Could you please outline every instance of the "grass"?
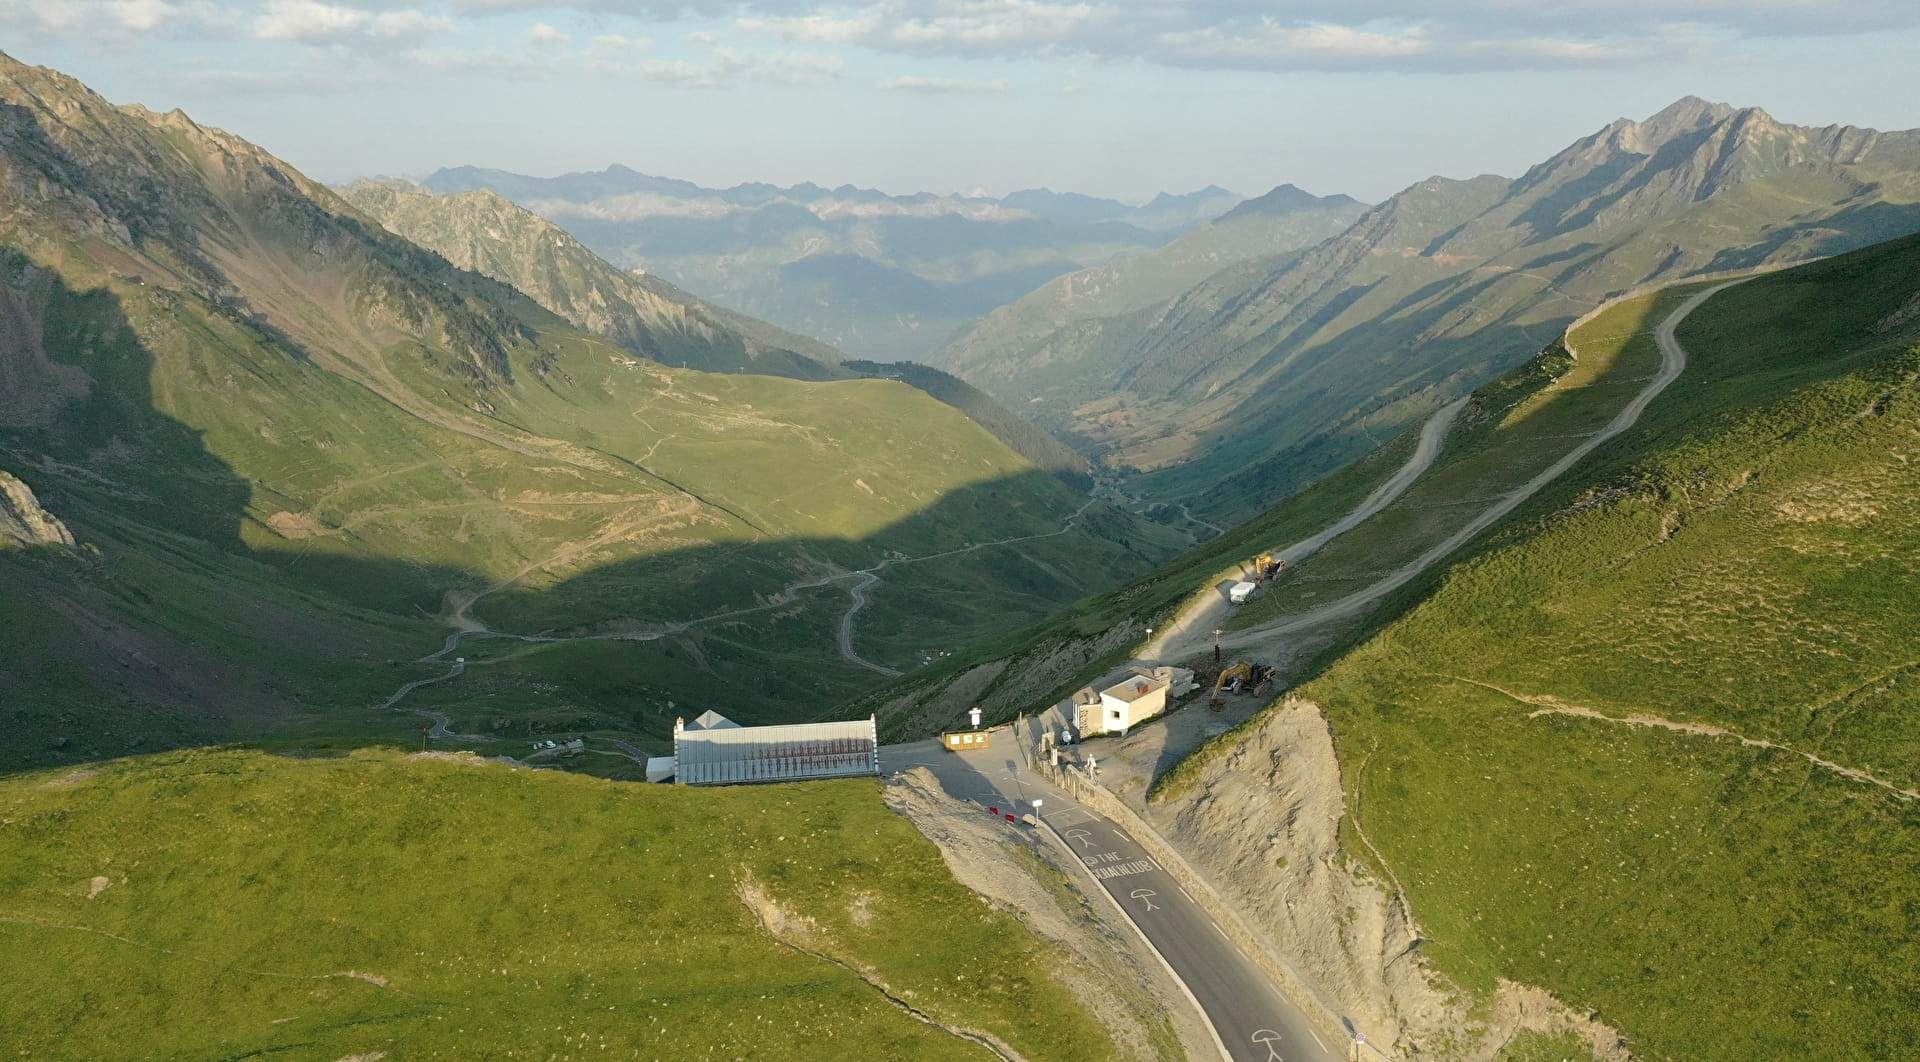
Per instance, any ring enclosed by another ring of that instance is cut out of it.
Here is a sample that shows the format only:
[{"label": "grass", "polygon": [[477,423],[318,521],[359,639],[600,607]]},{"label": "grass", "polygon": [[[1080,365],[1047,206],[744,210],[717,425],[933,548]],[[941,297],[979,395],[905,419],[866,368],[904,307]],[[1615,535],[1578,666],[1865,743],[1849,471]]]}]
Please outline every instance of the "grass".
[{"label": "grass", "polygon": [[[385,1051],[388,1058],[983,1058],[989,1053],[911,1018],[877,987],[937,1020],[993,1034],[1029,1058],[1109,1058],[1113,1045],[1049,972],[1063,957],[952,881],[935,849],[881,803],[871,780],[694,792],[380,752],[300,760],[236,750],[202,750],[100,764],[90,771],[22,774],[0,781],[0,929],[10,990],[0,1005],[10,1047],[40,1057],[237,1057],[256,1054],[325,1059]],[[785,943],[769,934],[741,895],[758,888],[786,918]]]},{"label": "grass", "polygon": [[1235,611],[1227,624],[1231,630],[1256,625],[1329,601],[1413,560],[1504,494],[1516,489],[1605,425],[1659,367],[1660,357],[1651,329],[1697,289],[1689,286],[1617,304],[1529,363],[1476,391],[1459,417],[1432,469],[1382,512],[1328,544],[1296,570]]},{"label": "grass", "polygon": [[[1809,761],[1808,754],[1907,790],[1919,787],[1920,556],[1911,530],[1920,522],[1920,480],[1912,426],[1920,412],[1920,353],[1911,324],[1882,326],[1912,295],[1920,242],[1904,240],[1747,283],[1712,298],[1679,331],[1691,365],[1637,426],[1503,522],[1463,558],[1400,595],[1401,615],[1337,652],[1300,692],[1323,705],[1332,722],[1350,800],[1410,898],[1435,967],[1477,993],[1503,978],[1539,985],[1622,1030],[1644,1058],[1897,1057],[1919,1036],[1920,803]],[[1772,748],[1703,733],[1619,723],[1632,715],[1724,730]],[[1190,783],[1232,747],[1232,735],[1180,769]],[[1562,707],[1596,711],[1602,720],[1555,713]]]},{"label": "grass", "polygon": [[[1062,528],[1084,499],[948,407],[894,380],[809,381],[691,372],[639,361],[477,277],[454,273],[420,251],[343,239],[338,272],[312,276],[307,265],[243,283],[250,304],[224,302],[193,289],[129,282],[98,246],[19,229],[1,266],[41,305],[48,356],[90,374],[92,393],[49,427],[0,430],[0,465],[24,477],[100,554],[99,564],[56,566],[0,556],[7,582],[43,602],[77,595],[91,602],[88,621],[63,620],[0,653],[21,726],[0,739],[6,765],[62,762],[136,748],[291,734],[405,742],[412,717],[368,717],[364,708],[433,668],[408,662],[438,646],[446,592],[491,590],[473,613],[502,631],[580,633],[661,625],[764,604],[796,580]],[[1171,555],[1185,538],[1137,517],[1099,508],[1062,535],[1014,551],[970,553],[973,564],[893,565],[855,636],[860,651],[893,668],[1026,622]],[[599,655],[619,673],[659,664],[647,685],[669,699],[765,720],[816,717],[885,678],[840,659],[835,640],[844,586],[809,593],[802,609],[696,629],[664,654]],[[589,673],[526,663],[520,680],[481,690],[461,681],[421,694],[491,698],[537,728],[576,716],[608,730],[641,713]],[[149,689],[117,661],[111,639],[85,630],[125,626],[149,658],[191,658],[204,679],[198,691]],[[201,695],[280,702],[277,722],[202,709]],[[628,736],[660,738],[666,727],[650,716]],[[277,233],[262,233],[260,255],[272,259]],[[75,709],[104,702],[124,720]]]},{"label": "grass", "polygon": [[1585,1044],[1571,1032],[1553,1035],[1532,1030],[1522,1030],[1500,1050],[1495,1062],[1589,1062],[1593,1056]]}]

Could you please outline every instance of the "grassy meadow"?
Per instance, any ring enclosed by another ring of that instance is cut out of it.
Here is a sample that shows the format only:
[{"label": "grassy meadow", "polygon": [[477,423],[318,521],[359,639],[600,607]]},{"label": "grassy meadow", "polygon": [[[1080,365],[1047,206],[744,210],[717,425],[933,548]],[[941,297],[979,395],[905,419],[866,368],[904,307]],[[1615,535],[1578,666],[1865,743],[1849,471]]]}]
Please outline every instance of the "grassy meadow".
[{"label": "grassy meadow", "polygon": [[1031,1058],[1100,1060],[1115,1048],[1052,975],[1062,956],[953,881],[934,848],[877,798],[878,782],[856,781],[698,791],[630,785],[464,759],[366,751],[326,759],[216,749],[165,754],[0,779],[0,950],[9,988],[0,1004],[9,1052],[32,1058],[455,1058],[992,1059],[991,1053],[908,1014],[991,1035]]},{"label": "grassy meadow", "polygon": [[[1629,432],[1498,526],[1467,557],[1398,596],[1404,613],[1335,654],[1299,692],[1327,709],[1356,819],[1408,892],[1432,964],[1476,992],[1503,978],[1540,985],[1624,1031],[1637,1054],[1656,1059],[1889,1058],[1909,1055],[1920,1026],[1920,750],[1920,431],[1920,357],[1911,310],[1920,244],[1908,239],[1745,283],[1713,297],[1680,328],[1690,368]],[[1203,780],[1232,742],[1230,734],[1179,767],[1159,791],[1172,798]]]}]

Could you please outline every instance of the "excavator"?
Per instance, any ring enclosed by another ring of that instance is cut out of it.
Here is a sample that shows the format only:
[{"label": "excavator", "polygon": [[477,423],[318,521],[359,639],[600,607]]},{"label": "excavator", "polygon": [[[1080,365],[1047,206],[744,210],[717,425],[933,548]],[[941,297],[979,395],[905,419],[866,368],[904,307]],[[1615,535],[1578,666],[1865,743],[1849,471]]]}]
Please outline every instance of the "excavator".
[{"label": "excavator", "polygon": [[1215,680],[1209,703],[1210,709],[1217,712],[1223,710],[1224,702],[1223,692],[1258,691],[1272,682],[1275,672],[1273,667],[1264,665],[1241,662],[1223,670]]},{"label": "excavator", "polygon": [[1276,559],[1271,552],[1266,552],[1253,559],[1256,579],[1262,582],[1272,581],[1284,573],[1289,566],[1287,561],[1283,559]]}]

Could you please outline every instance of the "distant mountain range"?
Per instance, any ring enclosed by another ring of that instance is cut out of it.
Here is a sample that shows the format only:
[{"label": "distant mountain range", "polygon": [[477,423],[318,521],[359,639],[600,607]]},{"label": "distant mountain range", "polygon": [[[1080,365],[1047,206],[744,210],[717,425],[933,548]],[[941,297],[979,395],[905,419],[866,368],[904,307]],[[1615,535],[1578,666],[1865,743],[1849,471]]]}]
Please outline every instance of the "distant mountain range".
[{"label": "distant mountain range", "polygon": [[1155,248],[1189,228],[1234,208],[1243,198],[1214,186],[1186,195],[1162,194],[1144,206],[1042,189],[1017,192],[1003,198],[923,193],[897,196],[851,186],[745,184],[720,190],[615,166],[600,172],[541,178],[472,167],[442,169],[421,184],[443,194],[490,190],[561,225],[598,254],[623,268],[644,269],[708,300],[819,339],[854,356],[886,362],[918,359],[971,319],[1021,297],[1052,278],[1133,251]]},{"label": "distant mountain range", "polygon": [[1367,211],[1346,231],[1299,254],[1245,259],[1156,298],[1089,299],[1083,312],[1067,296],[1101,281],[1100,271],[1069,276],[984,322],[930,358],[1068,436],[1113,469],[1141,471],[1132,488],[1150,497],[1184,500],[1216,519],[1241,519],[1350,459],[1445,401],[1533,355],[1571,321],[1609,296],[1648,282],[1816,258],[1920,230],[1920,132],[1885,133],[1853,127],[1806,128],[1779,123],[1763,112],[1687,97],[1644,122],[1618,120],[1514,179],[1424,180]]}]

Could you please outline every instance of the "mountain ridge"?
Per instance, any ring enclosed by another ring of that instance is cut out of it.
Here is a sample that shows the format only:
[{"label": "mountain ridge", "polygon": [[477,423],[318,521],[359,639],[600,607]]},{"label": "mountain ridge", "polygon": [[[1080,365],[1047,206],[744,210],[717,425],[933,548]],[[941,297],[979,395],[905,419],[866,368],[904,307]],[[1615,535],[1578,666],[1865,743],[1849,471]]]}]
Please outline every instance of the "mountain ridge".
[{"label": "mountain ridge", "polygon": [[463,166],[439,171],[420,183],[442,194],[487,187],[563,227],[609,262],[663,276],[704,299],[814,337],[862,359],[883,362],[915,361],[972,318],[1017,299],[1054,277],[1127,251],[1155,247],[1239,203],[1241,197],[1217,188],[1160,197],[1141,208],[1091,196],[1029,188],[1002,198],[920,192],[896,196],[852,186],[829,190],[810,183],[783,188],[758,183],[713,190],[620,167],[545,179]]},{"label": "mountain ridge", "polygon": [[1347,232],[1269,269],[1233,267],[1200,282],[1152,316],[1090,322],[1036,359],[1019,350],[979,350],[935,362],[994,393],[1038,396],[1030,408],[1043,425],[1074,437],[1110,468],[1146,471],[1135,483],[1147,497],[1187,500],[1216,518],[1238,519],[1341,463],[1459,392],[1538,351],[1567,322],[1608,296],[1654,280],[1796,261],[1920,229],[1920,133],[1784,126],[1759,111],[1685,98],[1643,122],[1621,120],[1576,141],[1518,177],[1423,180],[1368,211]]}]

